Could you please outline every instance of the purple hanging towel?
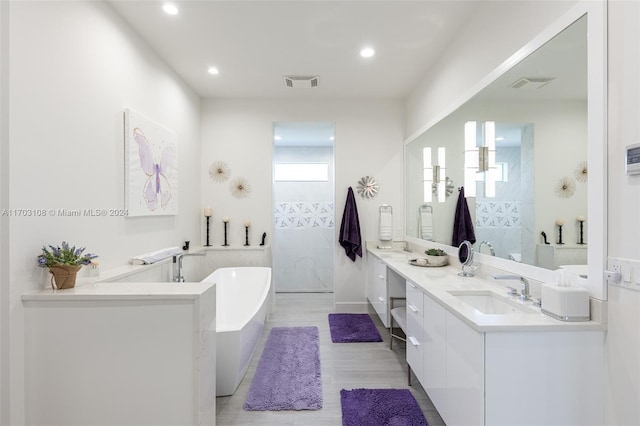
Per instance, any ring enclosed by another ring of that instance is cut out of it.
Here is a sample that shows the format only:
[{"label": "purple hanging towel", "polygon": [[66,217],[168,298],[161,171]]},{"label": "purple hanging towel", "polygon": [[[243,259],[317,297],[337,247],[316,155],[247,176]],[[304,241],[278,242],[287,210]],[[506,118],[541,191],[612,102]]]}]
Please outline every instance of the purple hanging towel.
[{"label": "purple hanging towel", "polygon": [[356,259],[356,255],[362,257],[362,246],[360,228],[357,208],[353,191],[351,187],[349,187],[339,235],[339,243],[345,250],[346,254],[354,263]]},{"label": "purple hanging towel", "polygon": [[461,187],[459,193],[454,219],[452,242],[452,246],[457,247],[464,241],[467,240],[472,244],[476,243],[476,239],[472,220],[464,193],[464,187]]}]

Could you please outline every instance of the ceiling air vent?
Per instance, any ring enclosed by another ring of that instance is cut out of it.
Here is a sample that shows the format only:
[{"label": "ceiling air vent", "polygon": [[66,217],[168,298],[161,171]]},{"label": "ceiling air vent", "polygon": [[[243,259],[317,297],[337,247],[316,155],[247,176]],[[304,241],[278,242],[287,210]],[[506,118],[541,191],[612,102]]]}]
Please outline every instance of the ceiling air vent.
[{"label": "ceiling air vent", "polygon": [[284,83],[286,87],[295,88],[295,89],[300,88],[313,88],[319,86],[319,76],[301,76],[284,76]]},{"label": "ceiling air vent", "polygon": [[555,77],[522,77],[510,85],[509,87],[516,89],[538,89],[543,87],[555,80]]}]

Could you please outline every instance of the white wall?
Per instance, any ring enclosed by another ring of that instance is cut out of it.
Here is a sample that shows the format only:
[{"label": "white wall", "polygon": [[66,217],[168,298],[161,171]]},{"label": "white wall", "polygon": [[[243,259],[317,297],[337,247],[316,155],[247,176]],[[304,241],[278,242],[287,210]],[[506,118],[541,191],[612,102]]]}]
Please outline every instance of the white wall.
[{"label": "white wall", "polygon": [[1,175],[10,179],[8,209],[115,209],[124,207],[124,168],[123,109],[128,106],[177,133],[179,149],[180,208],[178,216],[128,218],[116,217],[10,217],[11,236],[2,235],[3,241],[11,247],[9,283],[3,274],[2,287],[10,286],[11,326],[10,348],[11,356],[11,424],[21,424],[24,418],[23,383],[23,312],[20,294],[47,285],[47,273],[36,266],[35,260],[43,244],[58,244],[63,240],[88,247],[88,251],[99,254],[103,269],[125,264],[134,255],[163,247],[179,245],[186,239],[197,239],[200,231],[200,214],[192,207],[199,205],[200,181],[198,168],[188,166],[199,163],[199,99],[157,55],[103,2],[10,2],[10,48],[9,53],[10,89],[10,171]]},{"label": "white wall", "polygon": [[[9,281],[9,239],[8,235],[9,229],[9,218],[5,216],[0,216],[0,424],[4,425],[9,424],[10,385],[10,377],[9,360],[10,354],[9,345],[10,325],[9,321],[10,313],[10,287],[4,284]],[[8,189],[9,181],[9,113],[8,106],[9,76],[8,72],[9,60],[9,2],[0,2],[0,208],[5,208],[8,204],[9,193]]]},{"label": "white wall", "polygon": [[[335,123],[335,194],[336,200],[335,299],[337,311],[367,310],[364,287],[365,271],[363,259],[357,258],[355,264],[348,259],[338,244],[339,230],[348,187],[352,187],[356,195],[363,241],[377,239],[378,207],[384,203],[394,206],[394,225],[399,235],[405,235],[402,227],[404,210],[402,190],[403,172],[403,107],[401,101],[295,101],[273,100],[232,100],[218,99],[202,101],[202,205],[210,205],[214,211],[213,223],[215,231],[212,244],[221,244],[221,218],[228,215],[231,219],[231,243],[237,243],[243,231],[241,225],[244,220],[252,220],[251,241],[256,242],[263,232],[273,236],[272,178],[271,165],[273,137],[272,132],[273,122],[316,121]],[[244,176],[249,182],[253,190],[248,198],[236,199],[230,194],[228,182],[222,184],[213,182],[206,172],[214,161],[225,161],[231,169],[231,176]],[[365,175],[374,176],[380,183],[379,197],[365,201],[357,195],[357,181]]]},{"label": "white wall", "polygon": [[[640,260],[640,177],[624,175],[624,149],[626,145],[640,142],[640,124],[638,120],[640,113],[640,4],[636,1],[615,1],[609,2],[608,34],[609,72],[608,127],[608,256]],[[606,347],[607,398],[606,411],[606,423],[610,425],[640,425],[640,334],[640,292],[609,286],[609,323]]]}]

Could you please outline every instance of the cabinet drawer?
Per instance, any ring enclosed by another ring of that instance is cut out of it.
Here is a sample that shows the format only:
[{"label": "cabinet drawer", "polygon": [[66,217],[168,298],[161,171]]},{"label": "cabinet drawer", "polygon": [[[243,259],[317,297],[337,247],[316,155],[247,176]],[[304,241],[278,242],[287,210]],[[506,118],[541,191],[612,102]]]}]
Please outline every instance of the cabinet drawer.
[{"label": "cabinet drawer", "polygon": [[412,315],[409,311],[407,314],[407,334],[406,353],[407,361],[418,378],[423,377],[423,364],[424,330],[421,322],[422,318],[416,315]]},{"label": "cabinet drawer", "polygon": [[421,290],[413,283],[407,280],[406,285],[406,298],[407,310],[408,314],[412,313],[420,317],[424,316],[423,315],[423,294]]}]

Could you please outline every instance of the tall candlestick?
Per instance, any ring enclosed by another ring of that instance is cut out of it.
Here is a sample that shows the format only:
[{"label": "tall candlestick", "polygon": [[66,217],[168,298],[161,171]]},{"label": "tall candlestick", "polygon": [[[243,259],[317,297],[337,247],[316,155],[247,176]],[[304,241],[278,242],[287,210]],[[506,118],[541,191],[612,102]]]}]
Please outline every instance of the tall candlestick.
[{"label": "tall candlestick", "polygon": [[581,245],[585,244],[584,242],[584,238],[583,234],[584,230],[584,222],[586,221],[586,217],[582,216],[578,216],[576,219],[579,224],[579,239],[577,243],[577,244]]},{"label": "tall candlestick", "polygon": [[224,228],[224,242],[223,246],[228,246],[227,239],[227,231],[228,218],[226,218],[227,220],[224,220],[223,218]]},{"label": "tall candlestick", "polygon": [[557,244],[559,245],[563,245],[564,244],[562,240],[562,225],[558,225],[558,240]]},{"label": "tall candlestick", "polygon": [[206,242],[205,246],[209,247],[210,245],[210,239],[209,241],[210,233],[210,221],[211,217],[210,216],[206,216]]},{"label": "tall candlestick", "polygon": [[249,227],[251,223],[251,222],[247,220],[247,221],[244,222],[245,230],[245,246],[249,246],[248,233]]},{"label": "tall candlestick", "polygon": [[557,219],[555,223],[558,227],[558,240],[557,244],[559,245],[563,245],[564,244],[562,240],[562,228],[564,224],[564,221],[561,219]]}]

